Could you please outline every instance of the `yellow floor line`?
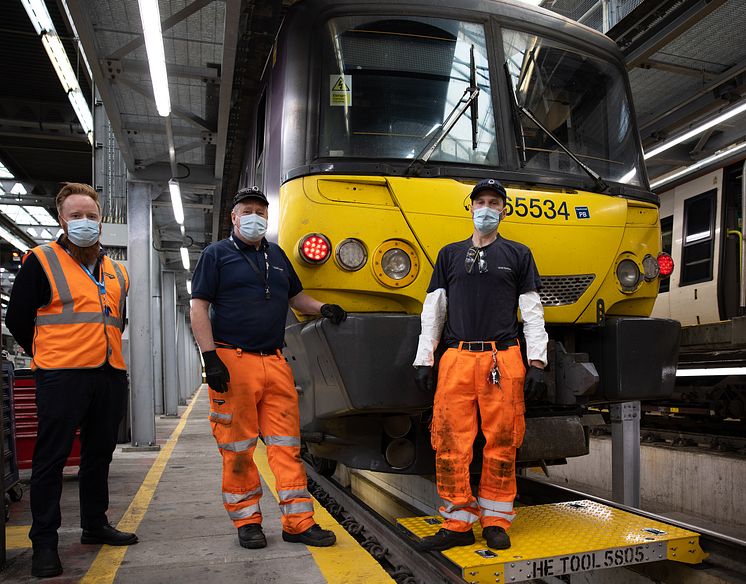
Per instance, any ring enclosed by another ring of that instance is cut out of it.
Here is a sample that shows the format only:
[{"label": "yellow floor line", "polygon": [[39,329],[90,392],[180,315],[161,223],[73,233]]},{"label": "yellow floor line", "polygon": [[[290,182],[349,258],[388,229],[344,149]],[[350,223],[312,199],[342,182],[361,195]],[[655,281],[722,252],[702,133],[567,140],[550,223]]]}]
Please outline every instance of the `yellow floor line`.
[{"label": "yellow floor line", "polygon": [[[308,547],[320,571],[329,584],[360,584],[393,583],[394,581],[374,558],[314,499],[314,515],[317,522],[325,529],[330,529],[336,534],[337,542],[334,546],[324,548]],[[258,442],[254,456],[254,460],[259,471],[272,493],[275,499],[278,500],[275,484],[275,478],[269,467],[265,444]]]},{"label": "yellow floor line", "polygon": [[[158,484],[191,412],[201,393],[201,389],[195,393],[190,404],[182,415],[181,419],[153,464],[127,510],[116,527],[121,531],[135,532],[139,526],[148,508]],[[129,546],[103,546],[92,563],[87,573],[79,582],[85,584],[108,584],[113,582]]]},{"label": "yellow floor line", "polygon": [[6,526],[6,547],[8,550],[15,549],[31,548],[32,546],[30,539],[29,540],[28,535],[31,525],[20,525],[18,526]]}]

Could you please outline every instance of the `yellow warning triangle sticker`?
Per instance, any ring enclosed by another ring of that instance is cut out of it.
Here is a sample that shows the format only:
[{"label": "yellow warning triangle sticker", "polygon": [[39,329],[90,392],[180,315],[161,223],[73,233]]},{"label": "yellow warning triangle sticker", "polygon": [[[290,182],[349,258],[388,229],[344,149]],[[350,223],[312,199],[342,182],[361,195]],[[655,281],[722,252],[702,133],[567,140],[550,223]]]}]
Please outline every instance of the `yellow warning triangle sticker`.
[{"label": "yellow warning triangle sticker", "polygon": [[344,82],[344,81],[343,77],[339,77],[338,81],[333,85],[332,91],[345,91],[349,92],[350,91],[349,86],[348,88]]}]

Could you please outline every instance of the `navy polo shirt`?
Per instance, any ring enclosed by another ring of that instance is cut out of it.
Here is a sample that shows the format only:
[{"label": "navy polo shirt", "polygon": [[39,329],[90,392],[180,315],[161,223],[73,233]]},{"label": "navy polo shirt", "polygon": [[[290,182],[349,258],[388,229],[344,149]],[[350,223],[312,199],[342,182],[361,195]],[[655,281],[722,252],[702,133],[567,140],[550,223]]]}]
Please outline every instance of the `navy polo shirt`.
[{"label": "navy polo shirt", "polygon": [[503,238],[499,234],[495,241],[482,248],[487,269],[480,274],[477,263],[469,274],[466,269],[466,258],[468,251],[473,245],[471,238],[445,246],[439,253],[428,289],[428,293],[441,288],[445,290],[447,299],[447,319],[443,334],[443,342],[462,341],[507,341],[517,338],[519,331],[517,316],[519,296],[527,292],[540,290],[541,280],[530,249],[523,244]]},{"label": "navy polo shirt", "polygon": [[[211,244],[203,250],[192,277],[192,298],[210,301],[210,316],[214,340],[239,347],[249,351],[271,351],[283,348],[285,325],[290,299],[302,291],[302,284],[283,250],[276,244],[263,239],[259,250],[234,236]],[[265,296],[265,248],[269,259],[269,300]],[[247,260],[253,263],[260,273],[250,267]]]}]

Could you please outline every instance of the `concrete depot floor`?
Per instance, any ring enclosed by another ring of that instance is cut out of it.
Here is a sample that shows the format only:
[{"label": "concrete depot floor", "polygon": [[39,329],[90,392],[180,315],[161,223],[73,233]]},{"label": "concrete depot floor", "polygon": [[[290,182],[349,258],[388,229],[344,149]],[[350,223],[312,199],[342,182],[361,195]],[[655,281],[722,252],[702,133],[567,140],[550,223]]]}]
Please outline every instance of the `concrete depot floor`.
[{"label": "concrete depot floor", "polygon": [[[139,513],[143,517],[136,530],[141,543],[125,548],[80,545],[76,468],[66,469],[62,499],[62,521],[59,549],[65,572],[51,582],[110,582],[143,584],[180,581],[195,582],[231,582],[320,584],[326,582],[392,582],[379,565],[317,505],[316,519],[324,528],[334,528],[338,538],[338,546],[321,550],[282,541],[279,509],[266,482],[262,480],[264,495],[262,500],[263,524],[269,546],[262,550],[245,550],[238,545],[236,532],[223,507],[220,494],[221,461],[207,421],[208,409],[207,390],[203,387],[159,480],[152,484],[155,489],[148,507],[140,489],[150,470],[164,461],[159,452],[129,452],[117,447],[110,472],[110,499],[109,520],[114,524]],[[31,550],[26,535],[31,522],[27,491],[20,502],[12,505],[8,533],[7,567],[0,574],[2,583],[37,582],[30,574]],[[157,419],[157,441],[166,451],[168,439],[177,427],[179,418]],[[265,461],[264,479],[268,476]]]}]

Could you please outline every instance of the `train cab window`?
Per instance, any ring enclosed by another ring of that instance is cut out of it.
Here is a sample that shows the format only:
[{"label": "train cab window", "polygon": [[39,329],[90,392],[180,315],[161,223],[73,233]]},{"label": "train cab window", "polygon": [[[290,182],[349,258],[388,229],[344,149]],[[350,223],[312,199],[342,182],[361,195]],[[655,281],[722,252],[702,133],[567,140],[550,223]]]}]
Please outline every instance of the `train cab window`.
[{"label": "train cab window", "polygon": [[266,108],[266,93],[263,92],[257,107],[257,113],[255,137],[256,137],[254,160],[254,179],[253,184],[263,188],[264,160],[265,130]]},{"label": "train cab window", "polygon": [[714,245],[714,223],[716,190],[712,190],[706,193],[684,200],[684,225],[682,241],[682,256],[681,275],[679,285],[683,286],[711,280],[712,276]]},{"label": "train cab window", "polygon": [[[660,219],[662,240],[662,251],[672,256],[672,244],[673,222],[673,215]],[[670,292],[670,278],[664,278],[660,280],[659,294],[660,293]]]},{"label": "train cab window", "polygon": [[577,51],[561,43],[532,34],[503,29],[503,44],[507,68],[513,86],[508,88],[516,106],[523,107],[514,114],[517,153],[525,168],[579,175],[584,175],[584,170],[552,138],[541,126],[545,128],[584,163],[607,180],[642,186],[642,162],[636,140],[623,72],[618,65]]},{"label": "train cab window", "polygon": [[[487,165],[497,165],[497,145],[484,28],[478,24],[423,17],[394,16],[388,17],[343,17],[330,20],[327,25],[321,86],[319,157],[414,159],[438,135],[451,112],[456,108],[470,84],[470,55],[473,47],[477,84],[479,88],[475,133],[472,124],[470,108],[461,116],[432,154],[431,161]],[[471,140],[476,133],[476,149]]]}]

